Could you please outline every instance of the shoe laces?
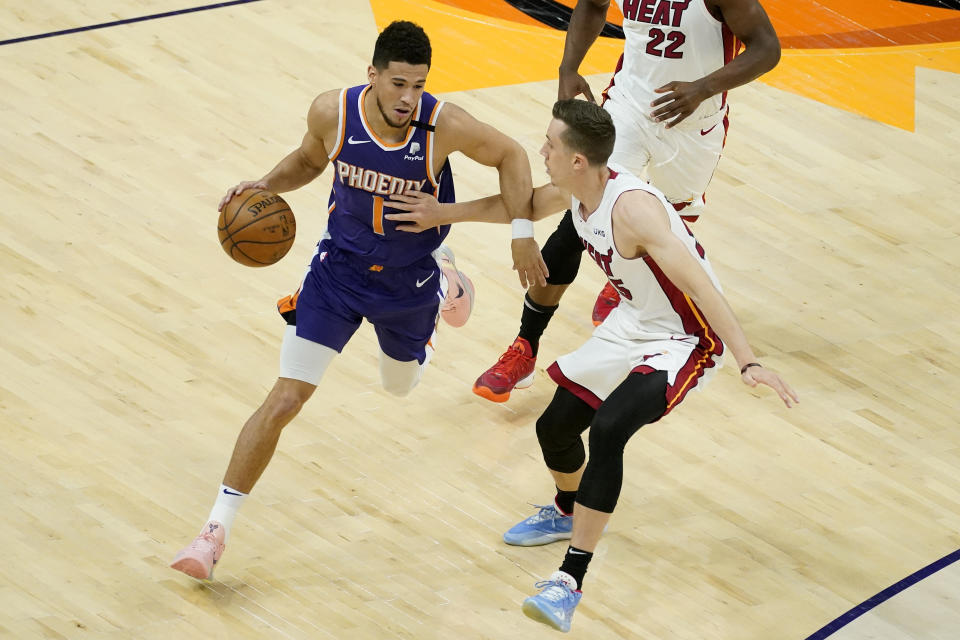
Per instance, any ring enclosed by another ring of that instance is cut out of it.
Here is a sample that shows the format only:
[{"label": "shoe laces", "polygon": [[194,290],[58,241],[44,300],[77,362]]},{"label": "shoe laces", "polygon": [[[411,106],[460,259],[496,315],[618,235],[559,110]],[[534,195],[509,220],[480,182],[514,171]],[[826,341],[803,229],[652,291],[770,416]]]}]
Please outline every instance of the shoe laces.
[{"label": "shoe laces", "polygon": [[575,594],[567,585],[559,581],[546,580],[535,583],[534,588],[543,590],[538,597],[545,599],[552,603],[559,605],[566,606],[574,604],[575,600]]},{"label": "shoe laces", "polygon": [[494,375],[498,375],[509,379],[509,373],[517,368],[518,364],[523,362],[523,360],[532,358],[514,343],[507,350],[499,359],[496,365],[491,368],[490,373]]},{"label": "shoe laces", "polygon": [[531,524],[546,520],[552,520],[563,516],[557,510],[554,505],[530,505],[538,509],[539,509],[538,513],[530,517],[527,522]]},{"label": "shoe laces", "polygon": [[211,547],[214,551],[220,547],[215,535],[211,532],[205,530],[205,531],[195,538],[190,547],[197,550],[209,550]]}]

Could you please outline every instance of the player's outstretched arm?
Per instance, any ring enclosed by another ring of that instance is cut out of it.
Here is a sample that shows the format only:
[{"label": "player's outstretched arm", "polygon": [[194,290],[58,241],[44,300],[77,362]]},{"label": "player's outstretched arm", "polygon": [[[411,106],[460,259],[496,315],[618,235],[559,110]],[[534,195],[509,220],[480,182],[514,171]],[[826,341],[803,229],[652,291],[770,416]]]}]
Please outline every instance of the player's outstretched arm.
[{"label": "player's outstretched arm", "polygon": [[277,193],[292,191],[305,185],[320,175],[328,164],[329,160],[324,138],[333,139],[336,133],[339,103],[339,90],[324,92],[314,100],[308,112],[306,132],[300,146],[285,157],[267,174],[259,180],[242,182],[227,191],[218,208],[222,209],[233,196],[249,188],[265,189]]},{"label": "player's outstretched arm", "polygon": [[775,372],[760,366],[734,313],[721,292],[716,288],[706,272],[691,254],[683,243],[670,229],[667,214],[660,201],[650,194],[640,191],[630,191],[621,196],[614,208],[614,220],[617,230],[616,245],[623,255],[640,255],[645,252],[652,258],[671,282],[682,290],[697,306],[735,358],[744,383],[754,387],[759,383],[773,388],[788,408],[800,399],[784,379]]},{"label": "player's outstretched arm", "polygon": [[606,17],[610,0],[578,0],[571,17],[565,40],[564,51],[559,70],[558,100],[573,98],[582,94],[591,102],[596,102],[588,83],[579,72],[579,67],[589,49],[596,40],[606,23]]},{"label": "player's outstretched arm", "polygon": [[721,12],[724,20],[734,34],[745,46],[745,50],[730,62],[711,74],[692,82],[671,82],[655,90],[663,95],[650,103],[654,108],[651,115],[655,120],[668,122],[667,128],[674,126],[693,113],[702,101],[712,96],[748,83],[774,68],[779,61],[781,53],[779,39],[762,5],[756,0],[707,0]]},{"label": "player's outstretched arm", "polygon": [[[441,112],[437,124],[437,138],[442,158],[458,150],[478,163],[497,168],[499,175],[500,191],[511,220],[530,220],[532,182],[530,166],[526,153],[519,143],[491,126],[478,120],[459,107],[448,103]],[[519,233],[515,233],[511,245],[513,268],[517,271],[521,285],[525,287],[537,283],[545,286],[549,273],[533,235],[531,226],[527,223],[519,226]]]},{"label": "player's outstretched arm", "polygon": [[[473,222],[510,224],[512,220],[501,194],[494,195],[471,201],[440,204],[432,194],[415,190],[411,190],[403,194],[395,194],[384,205],[399,212],[385,214],[386,219],[398,222],[397,230],[409,232],[420,232],[440,226],[464,222]],[[532,201],[532,220],[538,220],[565,210],[569,204],[571,198],[565,196],[553,185],[547,184],[534,189]]]}]

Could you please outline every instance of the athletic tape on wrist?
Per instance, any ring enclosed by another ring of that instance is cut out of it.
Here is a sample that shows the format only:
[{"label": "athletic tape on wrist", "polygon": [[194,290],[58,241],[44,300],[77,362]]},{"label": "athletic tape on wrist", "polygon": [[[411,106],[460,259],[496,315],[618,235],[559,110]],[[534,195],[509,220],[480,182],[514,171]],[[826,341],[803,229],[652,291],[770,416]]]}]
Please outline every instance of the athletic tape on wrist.
[{"label": "athletic tape on wrist", "polygon": [[529,238],[534,237],[534,230],[533,221],[526,219],[514,219],[511,221],[512,233],[512,239]]}]

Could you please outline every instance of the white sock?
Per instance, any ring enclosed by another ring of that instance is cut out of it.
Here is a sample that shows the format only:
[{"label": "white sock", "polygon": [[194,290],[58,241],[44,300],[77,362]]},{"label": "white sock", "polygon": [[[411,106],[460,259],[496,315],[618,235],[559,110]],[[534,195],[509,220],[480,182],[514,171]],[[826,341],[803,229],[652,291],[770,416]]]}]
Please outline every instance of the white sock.
[{"label": "white sock", "polygon": [[237,512],[248,495],[221,484],[218,493],[217,497],[207,521],[217,521],[224,527],[225,541],[228,536]]}]

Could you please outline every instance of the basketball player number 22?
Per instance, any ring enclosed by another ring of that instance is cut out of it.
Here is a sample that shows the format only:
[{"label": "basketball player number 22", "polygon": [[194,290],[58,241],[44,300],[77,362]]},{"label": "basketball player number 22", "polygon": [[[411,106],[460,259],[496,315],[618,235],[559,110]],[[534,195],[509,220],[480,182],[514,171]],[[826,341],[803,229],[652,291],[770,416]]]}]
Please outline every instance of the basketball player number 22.
[{"label": "basketball player number 22", "polygon": [[[649,32],[650,39],[646,48],[646,54],[673,59],[678,59],[683,57],[683,53],[677,49],[685,42],[685,35],[679,31],[673,31],[666,33],[658,28],[651,28]],[[662,46],[665,41],[669,41],[664,48]]]},{"label": "basketball player number 22", "polygon": [[384,202],[383,197],[373,196],[373,210],[372,227],[374,232],[379,235],[385,235],[383,224],[383,214]]}]

